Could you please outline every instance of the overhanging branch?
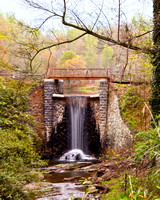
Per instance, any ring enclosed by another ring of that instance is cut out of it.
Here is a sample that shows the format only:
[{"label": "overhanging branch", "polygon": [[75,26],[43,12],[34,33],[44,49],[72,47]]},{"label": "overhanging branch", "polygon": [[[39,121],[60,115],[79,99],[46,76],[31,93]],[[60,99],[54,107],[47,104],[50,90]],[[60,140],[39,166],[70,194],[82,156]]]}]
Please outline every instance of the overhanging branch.
[{"label": "overhanging branch", "polygon": [[33,61],[38,54],[42,51],[47,49],[51,49],[53,47],[65,44],[74,42],[75,41],[79,39],[88,33],[84,33],[75,38],[71,40],[68,40],[61,42],[56,43],[42,48],[37,51],[31,59],[30,64],[30,68],[32,72],[32,65]]},{"label": "overhanging branch", "polygon": [[[155,52],[151,49],[145,48],[141,48],[137,46],[133,45],[132,45],[130,41],[136,38],[138,38],[138,36],[135,37],[130,39],[129,41],[125,42],[118,41],[106,36],[98,34],[99,33],[93,32],[93,31],[86,28],[81,27],[77,25],[70,23],[68,23],[65,19],[66,11],[66,7],[65,0],[64,1],[64,11],[62,19],[62,23],[66,26],[72,27],[76,29],[80,30],[86,33],[87,34],[91,35],[105,41],[110,42],[117,45],[127,48],[132,49],[130,50],[140,51],[147,54],[153,54],[154,56]],[[143,36],[144,34],[145,36],[145,33],[140,36],[139,37]],[[152,31],[147,32],[146,34],[150,32]]]}]

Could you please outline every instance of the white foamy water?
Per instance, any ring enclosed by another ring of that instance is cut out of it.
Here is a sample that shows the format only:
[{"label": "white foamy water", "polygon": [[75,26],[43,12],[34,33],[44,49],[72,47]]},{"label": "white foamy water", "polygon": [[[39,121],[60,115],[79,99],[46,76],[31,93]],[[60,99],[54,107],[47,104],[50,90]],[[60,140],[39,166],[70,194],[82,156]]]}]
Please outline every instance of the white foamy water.
[{"label": "white foamy water", "polygon": [[83,151],[79,149],[73,149],[69,151],[64,154],[60,157],[60,161],[67,161],[72,162],[81,160],[84,161],[93,161],[97,159],[89,155],[83,153]]}]

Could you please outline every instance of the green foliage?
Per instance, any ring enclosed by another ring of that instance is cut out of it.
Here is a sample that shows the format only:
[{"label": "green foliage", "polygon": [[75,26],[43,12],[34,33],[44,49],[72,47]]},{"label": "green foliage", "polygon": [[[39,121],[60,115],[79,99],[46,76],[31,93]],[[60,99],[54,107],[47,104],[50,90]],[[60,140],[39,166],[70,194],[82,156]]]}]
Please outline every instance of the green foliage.
[{"label": "green foliage", "polygon": [[142,114],[141,111],[143,107],[143,101],[142,97],[138,94],[137,90],[133,87],[131,87],[127,89],[125,93],[121,96],[120,101],[120,107],[123,118],[130,124],[131,128],[135,129],[139,127],[140,126]]},{"label": "green foliage", "polygon": [[[158,199],[159,195],[158,187],[156,185],[158,184],[158,180],[157,180],[159,177],[156,178],[155,171],[152,171],[152,174],[151,172],[146,175],[144,173],[143,177],[138,177],[129,175],[127,179],[128,186],[126,191],[124,195],[124,192],[123,192],[119,194],[119,198],[116,199],[131,200],[129,199],[135,200],[139,200],[150,199],[154,200]],[[154,179],[152,178],[153,176],[154,178]]]},{"label": "green foliage", "polygon": [[148,20],[147,22],[147,20],[143,18],[142,14],[138,13],[138,15],[137,16],[132,18],[132,24],[134,25],[135,29],[139,31],[141,34],[142,31],[146,32],[153,29],[153,25],[151,20]]},{"label": "green foliage", "polygon": [[160,147],[160,138],[158,136],[157,129],[151,129],[151,130],[143,132],[138,133],[136,136],[136,138],[138,138],[141,140],[136,143],[136,161],[140,162],[141,161],[145,159],[146,159],[146,157],[150,160],[154,161],[156,159],[160,158],[160,153],[159,155]]},{"label": "green foliage", "polygon": [[76,57],[76,54],[70,50],[71,51],[65,51],[61,57],[59,61],[59,65],[61,65],[65,64],[66,61],[72,59]]},{"label": "green foliage", "polygon": [[122,198],[120,198],[122,187],[122,182],[123,184],[122,179],[123,181],[122,177],[123,178],[121,175],[120,177],[116,179],[117,178],[105,181],[102,182],[102,185],[107,186],[110,188],[110,192],[101,195],[101,199],[115,200],[119,200]]},{"label": "green foliage", "polygon": [[113,56],[114,52],[112,48],[107,44],[106,44],[103,49],[101,58],[102,60],[102,66],[104,67],[108,67],[106,66],[112,67],[110,65],[112,64],[113,60]]},{"label": "green foliage", "polygon": [[1,93],[0,100],[0,111],[1,109],[0,116],[0,127],[4,129],[8,128],[15,129],[25,130],[27,132],[28,127],[27,124],[31,119],[31,116],[26,112],[28,99],[26,95],[28,90],[26,86],[25,86],[23,82],[17,82],[13,80],[9,81],[11,82],[6,82],[2,79],[4,78],[0,78],[0,95]]},{"label": "green foliage", "polygon": [[18,200],[23,199],[29,199],[28,195],[21,191],[25,183],[27,183],[36,177],[33,172],[31,175],[30,171],[33,166],[35,167],[39,166],[43,164],[40,160],[40,156],[36,152],[36,144],[40,142],[37,135],[32,131],[33,120],[32,116],[27,113],[28,98],[29,88],[23,83],[25,82],[11,80],[7,82],[0,76],[0,94],[1,92],[0,101],[0,142],[1,140],[0,147],[0,199],[7,199],[5,200],[16,199]]},{"label": "green foliage", "polygon": [[[148,20],[144,19],[142,15],[139,13],[135,18],[134,16],[132,20],[132,24],[134,27],[132,28],[136,30],[134,34],[134,36],[136,36],[152,30],[153,30],[153,25],[152,20]],[[152,33],[149,33],[143,37],[143,40],[137,40],[137,45],[142,47],[143,46],[147,48],[151,48],[151,46],[153,47],[152,37]]]},{"label": "green foliage", "polygon": [[138,133],[136,136],[137,141],[135,147],[135,160],[139,166],[140,170],[143,170],[143,176],[139,176],[139,177],[134,176],[130,177],[130,185],[132,185],[132,190],[129,187],[126,193],[126,197],[122,199],[128,199],[130,196],[132,191],[133,198],[134,199],[138,200],[143,199],[158,199],[159,195],[160,195],[160,191],[159,187],[160,187],[159,183],[160,175],[160,170],[158,164],[157,166],[157,162],[160,158],[160,147],[159,128],[155,129],[152,129],[148,131]]},{"label": "green foliage", "polygon": [[87,64],[87,67],[91,67],[90,68],[94,67],[94,66],[96,59],[96,55],[97,51],[96,47],[98,46],[98,43],[96,38],[90,35],[87,35],[85,38],[85,60]]}]

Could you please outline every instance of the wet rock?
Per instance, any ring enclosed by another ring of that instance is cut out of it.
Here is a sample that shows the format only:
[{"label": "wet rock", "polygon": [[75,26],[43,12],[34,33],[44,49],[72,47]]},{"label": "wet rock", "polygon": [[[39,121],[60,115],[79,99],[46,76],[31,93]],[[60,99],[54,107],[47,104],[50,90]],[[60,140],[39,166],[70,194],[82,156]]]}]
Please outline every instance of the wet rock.
[{"label": "wet rock", "polygon": [[102,169],[98,170],[97,175],[97,177],[100,177],[106,173],[106,171],[103,167]]},{"label": "wet rock", "polygon": [[64,178],[64,181],[70,181],[75,180],[80,178],[82,177],[76,176],[78,177],[74,177]]},{"label": "wet rock", "polygon": [[104,193],[108,193],[110,191],[109,187],[96,184],[95,186],[94,184],[95,188],[99,191],[97,192]]}]

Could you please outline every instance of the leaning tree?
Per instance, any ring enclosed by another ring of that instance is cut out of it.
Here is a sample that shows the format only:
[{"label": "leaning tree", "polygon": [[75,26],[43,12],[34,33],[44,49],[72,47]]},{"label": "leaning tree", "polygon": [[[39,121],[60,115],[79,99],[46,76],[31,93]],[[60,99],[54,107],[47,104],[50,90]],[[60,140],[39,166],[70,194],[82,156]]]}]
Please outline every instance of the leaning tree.
[{"label": "leaning tree", "polygon": [[[160,0],[153,0],[153,18],[154,28],[145,32],[135,35],[132,34],[132,27],[127,22],[127,18],[122,8],[123,4],[130,1],[129,0],[105,1],[104,0],[98,1],[88,0],[90,1],[83,0],[79,1],[73,0],[52,0],[48,1],[34,0],[24,0],[25,3],[35,9],[38,9],[43,15],[43,19],[41,23],[38,28],[40,28],[50,21],[55,22],[60,19],[61,24],[67,27],[71,27],[76,29],[80,31],[79,35],[69,40],[60,41],[54,42],[49,45],[44,47],[37,50],[31,59],[30,66],[32,66],[34,60],[37,55],[42,51],[46,49],[50,49],[55,46],[73,42],[84,36],[88,34],[114,45],[118,45],[122,47],[126,48],[127,51],[130,50],[136,51],[138,53],[142,53],[150,55],[152,59],[154,68],[153,71],[152,96],[150,103],[152,111],[154,117],[160,115],[160,50]],[[153,39],[154,45],[146,45],[146,46],[135,43],[138,38],[142,38],[151,33],[153,33]],[[122,67],[121,79],[123,78],[124,72],[126,65]],[[143,0],[144,4],[149,0]],[[117,6],[113,5],[116,1]],[[152,2],[151,0],[148,1]]]}]

